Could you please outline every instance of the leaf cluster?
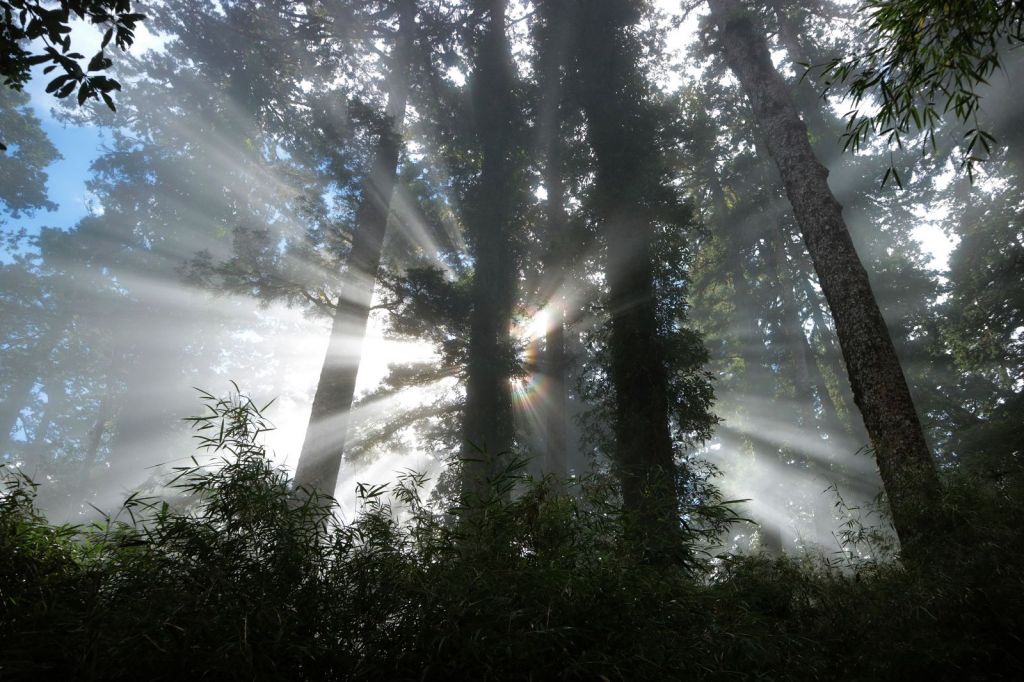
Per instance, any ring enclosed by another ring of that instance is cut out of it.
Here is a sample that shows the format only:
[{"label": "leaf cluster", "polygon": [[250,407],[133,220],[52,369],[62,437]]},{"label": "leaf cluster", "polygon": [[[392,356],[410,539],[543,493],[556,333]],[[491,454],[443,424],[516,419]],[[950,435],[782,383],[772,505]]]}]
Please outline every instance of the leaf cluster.
[{"label": "leaf cluster", "polygon": [[[46,64],[43,73],[59,72],[47,85],[46,91],[63,100],[77,90],[77,103],[82,106],[88,99],[101,99],[112,110],[116,110],[111,93],[121,88],[119,81],[101,74],[114,63],[104,52],[112,41],[122,50],[127,50],[134,41],[136,25],[146,17],[132,11],[130,0],[63,0],[53,8],[36,0],[1,0],[0,5],[0,73],[4,85],[20,91],[29,79],[31,67]],[[70,20],[79,18],[105,29],[99,50],[84,67],[80,63],[86,56],[72,50]],[[30,41],[42,41],[41,51],[30,48]]]},{"label": "leaf cluster", "polygon": [[[1024,36],[1024,5],[1014,0],[973,0],[969,2],[936,2],[929,0],[867,0],[860,11],[866,16],[866,49],[851,56],[835,58],[823,65],[822,74],[828,89],[843,85],[855,107],[848,113],[843,147],[855,151],[865,146],[874,134],[882,135],[888,145],[903,148],[904,141],[917,131],[924,132],[926,148],[937,149],[935,131],[943,116],[951,113],[958,122],[972,126],[966,132],[963,164],[972,178],[976,164],[991,156],[995,138],[978,122],[981,89],[1001,67],[1003,45],[1018,46]],[[891,177],[902,187],[895,165],[890,165],[882,184]],[[875,113],[861,113],[866,100],[877,105]]]}]

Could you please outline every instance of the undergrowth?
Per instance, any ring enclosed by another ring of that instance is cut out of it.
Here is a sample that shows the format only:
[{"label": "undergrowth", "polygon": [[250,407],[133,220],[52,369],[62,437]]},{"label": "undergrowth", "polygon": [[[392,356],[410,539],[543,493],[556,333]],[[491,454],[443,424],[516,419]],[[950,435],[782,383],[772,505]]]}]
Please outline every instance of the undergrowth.
[{"label": "undergrowth", "polygon": [[422,500],[423,478],[408,471],[390,488],[361,486],[362,512],[351,522],[338,522],[329,498],[293,488],[286,472],[272,465],[259,441],[268,426],[255,404],[241,396],[220,400],[207,395],[207,414],[193,419],[204,452],[215,459],[176,470],[168,500],[130,496],[118,513],[90,526],[50,525],[34,506],[35,484],[15,471],[6,471],[0,501],[0,679],[163,680],[202,679],[478,680],[901,679],[1015,679],[1020,671],[1022,589],[1020,515],[1007,491],[955,479],[948,487],[947,504],[961,509],[964,526],[942,529],[949,560],[908,568],[894,561],[838,570],[819,561],[701,554],[708,538],[730,517],[720,509],[707,510],[708,523],[689,537],[692,561],[652,564],[627,551],[613,494],[599,478],[567,497],[551,480],[521,484],[515,495],[497,495],[481,508],[436,509]]}]

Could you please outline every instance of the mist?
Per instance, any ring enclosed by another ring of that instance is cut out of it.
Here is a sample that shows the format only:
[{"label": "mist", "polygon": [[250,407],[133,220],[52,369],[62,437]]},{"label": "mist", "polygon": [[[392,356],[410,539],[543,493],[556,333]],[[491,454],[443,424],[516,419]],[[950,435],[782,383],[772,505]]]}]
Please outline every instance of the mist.
[{"label": "mist", "polygon": [[[493,518],[474,509],[555,509],[553,519],[597,518],[571,546],[620,547],[643,566],[678,565],[705,586],[764,561],[850,576],[928,564],[942,533],[925,518],[975,528],[937,511],[952,490],[1005,505],[1018,486],[1024,365],[1022,103],[1012,90],[1022,64],[1011,18],[996,24],[997,47],[964,57],[976,72],[936,87],[891,64],[880,73],[911,93],[901,100],[863,75],[865,44],[898,50],[901,21],[919,21],[903,3],[607,1],[588,8],[534,0],[215,3],[163,0],[131,3],[134,14],[68,15],[69,33],[14,33],[0,105],[0,466],[34,483],[33,507],[51,525],[108,523],[141,496],[193,514],[181,477],[233,471],[202,425],[248,415],[242,459],[257,452],[293,513],[328,499],[325,515],[341,526],[387,517],[398,557],[469,519],[475,534]],[[82,58],[27,56],[67,34]],[[512,551],[516,561],[542,555],[536,529]],[[919,22],[940,37],[952,18],[935,10]],[[607,518],[623,519],[618,531],[596,530]],[[618,678],[598,665],[586,679]],[[351,545],[375,547],[371,529]]]}]

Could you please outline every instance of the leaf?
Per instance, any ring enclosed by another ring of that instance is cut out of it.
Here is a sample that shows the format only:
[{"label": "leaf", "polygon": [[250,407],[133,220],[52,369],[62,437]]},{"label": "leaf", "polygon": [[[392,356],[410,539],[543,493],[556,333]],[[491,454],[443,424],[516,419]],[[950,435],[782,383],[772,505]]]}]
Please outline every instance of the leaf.
[{"label": "leaf", "polygon": [[65,83],[71,76],[67,74],[63,74],[54,78],[47,86],[45,92],[48,93],[53,93]]},{"label": "leaf", "polygon": [[109,67],[112,63],[112,61],[105,57],[103,50],[102,49],[92,57],[87,67],[87,71],[98,71]]}]

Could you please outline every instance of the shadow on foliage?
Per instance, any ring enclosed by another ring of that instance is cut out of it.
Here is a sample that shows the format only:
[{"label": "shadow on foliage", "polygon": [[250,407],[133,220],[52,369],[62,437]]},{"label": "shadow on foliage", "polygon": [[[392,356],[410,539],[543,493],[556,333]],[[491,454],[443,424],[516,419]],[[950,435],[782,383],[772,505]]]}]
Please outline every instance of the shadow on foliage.
[{"label": "shadow on foliage", "polygon": [[[6,471],[0,503],[0,677],[6,679],[165,680],[194,679],[495,679],[642,680],[743,678],[799,679],[994,678],[1015,676],[1022,600],[1018,511],[1005,511],[1006,491],[979,492],[965,481],[950,486],[949,503],[971,507],[975,529],[949,529],[950,555],[941,572],[881,562],[840,571],[819,561],[711,555],[709,540],[733,517],[712,505],[701,530],[687,536],[692,561],[653,565],[628,551],[610,478],[587,479],[569,496],[557,480],[521,482],[475,508],[466,500],[442,509],[423,499],[424,477],[408,470],[391,486],[360,486],[361,512],[349,523],[336,518],[333,499],[293,488],[287,473],[268,460],[259,438],[270,426],[255,403],[240,394],[222,400],[204,392],[205,414],[191,419],[207,460],[176,470],[167,500],[130,495],[118,513],[90,526],[50,526],[34,506],[35,485],[16,471]],[[493,483],[505,487],[518,470],[511,467]]]}]

